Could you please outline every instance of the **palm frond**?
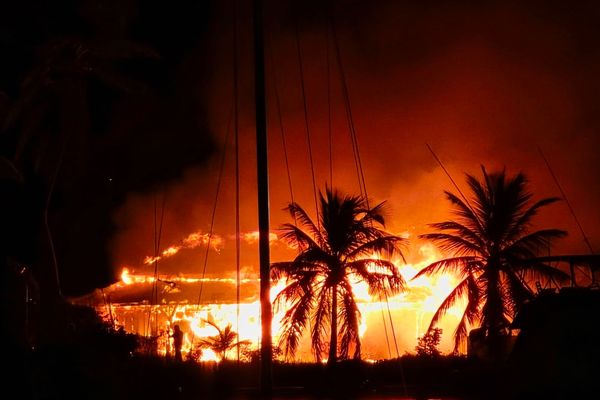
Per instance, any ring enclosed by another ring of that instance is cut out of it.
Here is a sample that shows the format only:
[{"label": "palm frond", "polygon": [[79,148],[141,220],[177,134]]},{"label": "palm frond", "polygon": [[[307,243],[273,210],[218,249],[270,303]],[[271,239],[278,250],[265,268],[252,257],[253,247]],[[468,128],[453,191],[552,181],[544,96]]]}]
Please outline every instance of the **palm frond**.
[{"label": "palm frond", "polygon": [[385,226],[385,218],[383,213],[385,202],[382,202],[369,209],[365,208],[363,217],[361,218],[361,222],[366,225],[370,225],[374,222],[382,226]]},{"label": "palm frond", "polygon": [[472,247],[479,249],[482,251],[485,246],[485,244],[480,236],[473,229],[454,221],[446,221],[444,222],[429,224],[429,226],[436,230],[441,231],[454,231],[458,236],[471,243]]},{"label": "palm frond", "polygon": [[287,210],[294,219],[298,221],[304,226],[308,228],[311,234],[316,238],[322,239],[320,230],[309,215],[306,210],[296,202],[292,202],[287,206]]},{"label": "palm frond", "polygon": [[313,351],[319,363],[325,350],[325,340],[327,333],[326,324],[331,318],[331,295],[330,288],[323,283],[317,289],[317,308],[313,317],[313,323],[311,337]]},{"label": "palm frond", "polygon": [[546,250],[554,240],[564,237],[567,233],[565,231],[558,229],[547,229],[543,230],[539,230],[521,237],[509,245],[504,251],[514,255],[520,255],[524,257],[530,257],[538,253],[542,250]]},{"label": "palm frond", "polygon": [[461,279],[467,276],[470,270],[481,268],[482,258],[478,256],[462,256],[460,257],[453,257],[440,260],[429,265],[420,270],[412,279],[415,279],[425,275],[429,275],[447,273],[458,274]]},{"label": "palm frond", "polygon": [[512,271],[503,273],[503,276],[506,281],[506,290],[507,294],[505,297],[505,301],[508,305],[507,310],[511,319],[513,319],[517,312],[524,303],[532,299],[534,296],[530,288],[517,274]]},{"label": "palm frond", "polygon": [[454,338],[454,352],[456,353],[461,345],[465,342],[468,336],[468,327],[473,325],[481,319],[480,312],[480,300],[481,292],[477,280],[473,274],[470,274],[467,278],[467,304],[455,331]]},{"label": "palm frond", "polygon": [[313,298],[312,292],[304,292],[286,312],[282,320],[282,326],[283,330],[279,340],[280,346],[284,348],[286,358],[293,357],[298,347],[300,339],[308,321],[310,309],[311,309]]},{"label": "palm frond", "polygon": [[282,291],[278,293],[273,302],[273,307],[278,310],[282,307],[287,307],[287,303],[291,301],[295,301],[305,295],[306,290],[305,289],[300,281],[291,281]]},{"label": "palm frond", "polygon": [[453,307],[461,298],[468,294],[469,290],[469,278],[467,277],[460,282],[450,293],[442,302],[434,314],[432,318],[429,326],[427,331],[431,331],[438,323],[443,317],[449,309]]},{"label": "palm frond", "polygon": [[460,236],[446,233],[428,233],[419,235],[419,238],[430,240],[437,244],[440,249],[446,252],[462,255],[482,253],[482,248],[478,245]]},{"label": "palm frond", "polygon": [[355,353],[354,358],[360,357],[360,347],[359,326],[360,312],[354,299],[354,295],[350,283],[345,278],[339,286],[340,290],[338,292],[341,300],[338,312],[338,321],[340,321],[339,332],[341,337],[340,346],[340,359],[348,359],[351,346],[354,345]]},{"label": "palm frond", "polygon": [[[395,264],[387,260],[373,259],[362,259],[353,262],[347,263],[347,268],[358,275],[361,279],[367,283],[370,295],[394,295],[405,290],[406,283]],[[370,267],[380,269],[381,272],[370,270]]]},{"label": "palm frond", "polygon": [[294,246],[300,249],[307,247],[313,247],[317,248],[322,247],[311,236],[298,227],[292,224],[284,223],[280,229],[281,233],[279,237],[286,241],[289,245]]},{"label": "palm frond", "polygon": [[514,261],[514,269],[522,273],[524,278],[532,281],[544,279],[552,280],[563,283],[568,281],[570,278],[569,274],[555,267],[545,263],[539,262],[534,258],[519,262]]},{"label": "palm frond", "polygon": [[455,214],[462,218],[462,224],[466,226],[470,229],[475,232],[483,233],[484,230],[476,211],[471,209],[463,200],[449,191],[445,191],[446,198],[456,207],[454,211]]},{"label": "palm frond", "polygon": [[550,198],[546,198],[538,201],[534,204],[522,214],[519,218],[515,220],[513,225],[509,231],[507,235],[506,240],[511,241],[515,240],[526,230],[530,223],[532,218],[538,213],[539,209],[546,206],[554,203],[562,199],[555,197]]},{"label": "palm frond", "polygon": [[381,253],[389,257],[390,257],[397,253],[405,260],[404,256],[399,246],[406,244],[407,240],[397,236],[387,235],[361,243],[353,248],[349,249],[350,251],[344,256],[348,260],[353,260],[361,256]]}]

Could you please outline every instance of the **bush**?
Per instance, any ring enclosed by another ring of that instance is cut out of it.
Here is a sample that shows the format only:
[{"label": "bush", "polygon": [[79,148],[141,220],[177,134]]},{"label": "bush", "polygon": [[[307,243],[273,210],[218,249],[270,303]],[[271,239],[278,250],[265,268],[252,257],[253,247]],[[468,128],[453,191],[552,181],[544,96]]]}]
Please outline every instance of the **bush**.
[{"label": "bush", "polygon": [[440,356],[440,351],[438,347],[441,341],[441,337],[443,330],[439,328],[434,328],[425,334],[418,338],[418,343],[415,349],[418,356],[435,357]]}]

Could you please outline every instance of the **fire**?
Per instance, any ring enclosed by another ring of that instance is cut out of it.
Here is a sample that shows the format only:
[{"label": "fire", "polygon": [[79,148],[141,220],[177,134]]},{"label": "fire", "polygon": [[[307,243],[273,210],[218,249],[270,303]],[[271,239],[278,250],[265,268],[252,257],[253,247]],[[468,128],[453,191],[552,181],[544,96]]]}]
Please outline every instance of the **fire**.
[{"label": "fire", "polygon": [[122,269],[121,278],[122,282],[126,285],[129,285],[133,283],[133,281],[130,275],[129,274],[129,270],[128,268],[124,268]]},{"label": "fire", "polygon": [[[433,314],[459,281],[453,275],[422,276],[416,279],[412,279],[421,269],[443,257],[432,244],[423,244],[418,250],[421,260],[414,264],[404,264],[400,259],[392,260],[398,267],[406,282],[406,290],[396,295],[387,297],[370,296],[367,284],[356,279],[352,286],[362,315],[360,337],[374,345],[382,343],[382,331],[388,330],[388,336],[393,335],[389,320],[391,316],[396,335],[403,342],[409,342],[403,346],[409,351],[414,350],[414,344],[409,344],[411,340],[416,345],[416,339],[425,333]],[[453,320],[460,318],[464,309],[464,304],[458,304],[447,311],[448,317],[442,320],[441,327],[447,334],[443,336],[442,349],[449,352],[452,347],[452,333],[455,325]],[[408,320],[408,315],[414,318],[414,330],[412,335],[406,335],[406,326],[403,320]],[[385,324],[387,328],[369,330],[370,323]],[[376,358],[381,358],[381,351],[371,353]],[[392,342],[394,338],[387,338]]]},{"label": "fire", "polygon": [[[171,282],[176,283],[220,282],[232,284],[236,284],[236,279],[232,278],[203,278],[191,276],[167,275],[161,275],[161,279]],[[152,283],[156,280],[154,277],[143,274],[137,274],[127,267],[123,267],[121,274],[121,282],[116,283],[119,286],[127,286],[136,283]],[[259,282],[258,278],[243,278],[239,281],[242,283],[248,283]]]},{"label": "fire", "polygon": [[[258,243],[259,239],[259,231],[253,231],[251,232],[247,232],[242,234],[242,239],[249,244],[251,244]],[[278,238],[277,234],[273,232],[269,232],[269,242],[271,243],[275,242],[279,239]]]},{"label": "fire", "polygon": [[200,361],[205,362],[218,362],[222,361],[220,359],[214,351],[210,349],[206,349],[202,351],[202,355],[200,357]]},{"label": "fire", "polygon": [[223,239],[219,235],[206,233],[202,233],[201,230],[190,234],[181,241],[181,244],[169,246],[158,255],[154,256],[145,256],[143,263],[149,265],[159,261],[160,259],[171,257],[175,255],[182,249],[193,249],[203,245],[210,245],[215,251],[219,252],[223,244]]},{"label": "fire", "polygon": [[[397,337],[398,347],[411,352],[416,344],[416,338],[424,333],[434,312],[457,283],[455,277],[448,275],[429,277],[425,276],[412,280],[418,271],[442,257],[432,244],[425,244],[418,249],[422,260],[414,264],[404,264],[399,260],[393,260],[408,284],[404,292],[387,298],[370,295],[367,284],[352,276],[352,288],[362,316],[359,331],[363,344],[363,356],[369,359],[379,359],[397,355],[385,348],[384,331]],[[123,326],[126,330],[147,336],[160,336],[156,350],[163,355],[170,351],[171,341],[168,333],[176,323],[185,331],[182,353],[187,354],[197,346],[199,339],[217,335],[217,329],[205,321],[210,320],[222,329],[229,325],[239,334],[238,340],[251,342],[246,348],[250,350],[258,348],[260,341],[260,305],[257,297],[238,305],[233,303],[191,304],[187,302],[174,303],[163,300],[161,304],[152,306],[142,303],[126,305],[112,304],[111,311],[117,323]],[[168,276],[160,275],[159,282],[170,282],[176,284],[196,284],[200,282],[230,285],[231,293],[235,293],[236,280],[232,278],[203,278],[199,276]],[[131,267],[123,267],[120,281],[105,291],[118,290],[133,285],[154,284],[155,277],[137,273]],[[450,351],[453,326],[465,307],[457,305],[448,311],[448,316],[441,326],[447,334],[443,336],[442,350]],[[297,360],[312,360],[309,334],[305,334],[299,348]],[[278,340],[285,307],[275,310],[272,328],[275,344]],[[202,348],[200,361],[220,361],[218,354],[207,348]],[[271,286],[271,301],[286,286],[283,280]],[[191,246],[203,240],[196,232],[183,240],[184,245]],[[258,293],[259,280],[254,277],[242,279],[242,283],[254,285]],[[169,247],[162,252],[163,256],[176,254],[178,247]],[[235,349],[231,349],[228,354],[236,354]],[[393,339],[386,338],[391,344]]]}]

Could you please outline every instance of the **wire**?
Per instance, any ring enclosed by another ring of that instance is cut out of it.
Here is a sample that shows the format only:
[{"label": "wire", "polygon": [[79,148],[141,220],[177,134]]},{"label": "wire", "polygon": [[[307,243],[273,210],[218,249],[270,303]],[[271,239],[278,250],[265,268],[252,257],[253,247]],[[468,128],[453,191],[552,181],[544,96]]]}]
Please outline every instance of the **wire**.
[{"label": "wire", "polygon": [[389,304],[389,300],[387,294],[387,289],[384,293],[385,298],[386,302],[388,315],[390,322],[392,334],[392,336],[394,343],[397,356],[397,358],[400,358],[399,349],[396,337],[394,326],[392,320],[391,312]]},{"label": "wire", "polygon": [[364,172],[356,130],[350,98],[346,75],[342,60],[340,48],[333,16],[330,17],[332,35],[336,59],[339,72],[340,81],[349,131],[357,173],[359,184],[360,193],[365,199],[368,207],[369,203]]},{"label": "wire", "polygon": [[161,206],[161,210],[160,221],[157,221],[157,207],[156,194],[153,199],[154,201],[154,276],[150,302],[150,307],[148,312],[147,335],[151,335],[152,331],[151,327],[152,317],[152,312],[155,312],[154,320],[155,324],[155,331],[158,332],[158,310],[156,306],[158,303],[158,263],[160,251],[160,243],[164,218],[164,214],[166,203],[166,189],[163,188],[163,198]]},{"label": "wire", "polygon": [[432,148],[427,142],[426,146],[431,153],[434,158],[438,163],[453,185],[460,195],[471,212],[475,218],[481,229],[482,225],[478,216],[475,212],[468,199],[463,193],[460,188],[450,174]]},{"label": "wire", "polygon": [[538,151],[546,166],[559,191],[567,206],[583,238],[583,239],[592,255],[595,254],[594,250],[580,222],[575,213],[573,208],[557,178],[548,161],[544,155],[542,151],[541,147],[538,146]]},{"label": "wire", "polygon": [[[273,57],[273,48],[269,40],[267,42],[267,47],[269,58],[269,62],[271,69],[271,73],[273,81],[273,88],[274,92],[276,109],[280,130],[280,135],[282,143],[285,164],[287,175],[288,187],[289,189],[291,202],[295,203],[294,197],[290,166],[289,161],[286,138],[281,109],[281,101],[279,95],[277,73]],[[296,220],[295,216],[293,220]]]},{"label": "wire", "polygon": [[[199,292],[196,305],[196,312],[199,312],[203,291],[204,281],[207,267],[209,252],[214,232],[214,224],[216,212],[222,181],[225,162],[231,131],[231,127],[233,116],[233,106],[232,109],[227,127],[225,140],[221,156],[219,171],[211,215],[210,226],[204,258],[200,283]],[[193,346],[193,336],[190,344]]]},{"label": "wire", "polygon": [[334,187],[333,176],[333,143],[332,120],[331,81],[330,54],[330,34],[329,29],[326,29],[325,42],[326,40],[326,64],[327,86],[328,121],[329,157],[329,184],[332,189]]},{"label": "wire", "polygon": [[203,289],[203,287],[207,264],[209,251],[213,235],[214,235],[214,223],[218,201],[222,180],[223,171],[225,162],[226,149],[228,145],[230,133],[230,122],[228,126],[226,138],[222,155],[221,162],[220,171],[218,176],[217,183],[211,216],[209,235],[207,241],[207,246],[205,252],[201,281],[199,294],[198,299],[198,303],[199,305],[201,300]]},{"label": "wire", "polygon": [[[234,7],[233,16],[233,66],[234,98],[234,126],[235,148],[235,221],[236,243],[236,331],[239,336],[240,302],[240,262],[241,258],[240,205],[240,179],[239,156],[239,107],[238,68],[237,15],[237,0],[233,0]],[[240,345],[236,346],[237,359],[238,365],[240,360]]]},{"label": "wire", "polygon": [[310,128],[308,118],[308,111],[305,87],[303,60],[300,42],[300,38],[298,26],[298,19],[296,16],[295,21],[295,38],[297,54],[299,65],[299,69],[302,95],[306,137],[309,157],[312,181],[314,202],[317,219],[317,224],[320,225],[319,210],[317,196],[317,188],[311,141]]},{"label": "wire", "polygon": [[[342,60],[340,48],[335,25],[335,21],[332,13],[330,16],[330,22],[335,53],[339,74],[346,114],[352,146],[355,166],[359,183],[360,194],[365,200],[367,208],[370,208],[366,181],[364,172],[353,114],[351,104],[348,86]],[[390,326],[395,347],[398,359],[400,356],[395,331],[394,325],[389,305],[389,300],[386,291],[385,296],[385,300],[387,307]],[[388,349],[391,359],[391,349],[383,307],[381,310],[385,336],[388,345]],[[406,391],[403,372],[402,377],[405,390]]]},{"label": "wire", "polygon": [[[380,309],[381,313],[384,330],[387,345],[389,358],[391,359],[392,355],[390,343],[387,329],[387,325],[384,310],[382,305],[382,308]],[[383,297],[380,293],[379,297],[380,301],[383,305]]]}]

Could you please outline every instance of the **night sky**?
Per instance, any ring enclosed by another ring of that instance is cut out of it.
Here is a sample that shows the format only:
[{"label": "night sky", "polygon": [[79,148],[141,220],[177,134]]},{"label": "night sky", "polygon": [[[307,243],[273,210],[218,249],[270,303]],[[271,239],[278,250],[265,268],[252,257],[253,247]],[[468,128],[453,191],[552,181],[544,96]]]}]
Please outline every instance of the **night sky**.
[{"label": "night sky", "polygon": [[[219,163],[233,104],[233,2],[90,1],[54,2],[27,1],[0,6],[1,29],[0,104],[3,119],[27,93],[27,77],[50,59],[54,60],[52,76],[3,131],[0,144],[3,156],[13,158],[25,131],[30,128],[19,163],[47,187],[62,143],[67,143],[51,206],[50,223],[56,238],[63,291],[78,295],[111,282],[125,265],[144,271],[143,257],[153,254],[154,212],[166,196],[161,245],[177,244],[191,232],[209,230]],[[537,198],[560,195],[537,149],[542,148],[596,251],[600,246],[598,207],[600,201],[599,156],[600,8],[596,2],[463,2],[335,1],[333,14],[370,198],[388,202],[388,228],[395,233],[408,233],[413,242],[407,253],[409,260],[419,260],[417,234],[428,231],[427,224],[447,217],[449,209],[442,192],[454,188],[427,149],[430,144],[463,189],[463,172],[478,174],[482,163],[490,170],[506,167],[509,174],[524,171]],[[290,220],[282,210],[290,199],[274,93],[278,89],[295,199],[312,212],[312,194],[294,26],[297,22],[304,67],[306,97],[317,184],[322,190],[329,181],[327,74],[328,11],[322,2],[265,1],[272,228]],[[251,23],[249,2],[238,1],[239,114],[241,149],[242,232],[257,230],[255,176]],[[330,53],[333,148],[333,185],[347,192],[358,193],[337,65]],[[221,249],[210,253],[209,274],[222,275],[234,270],[234,158],[230,141],[214,230],[224,241]],[[555,246],[554,254],[584,254],[589,252],[564,201],[539,216],[537,228],[556,227],[568,230],[570,235]],[[204,249],[185,250],[161,264],[165,271],[198,273],[203,261]],[[256,270],[256,245],[251,243],[242,248],[243,265],[248,272]],[[274,260],[292,255],[281,243],[273,245]],[[53,48],[68,39],[70,46],[53,59]]]}]

